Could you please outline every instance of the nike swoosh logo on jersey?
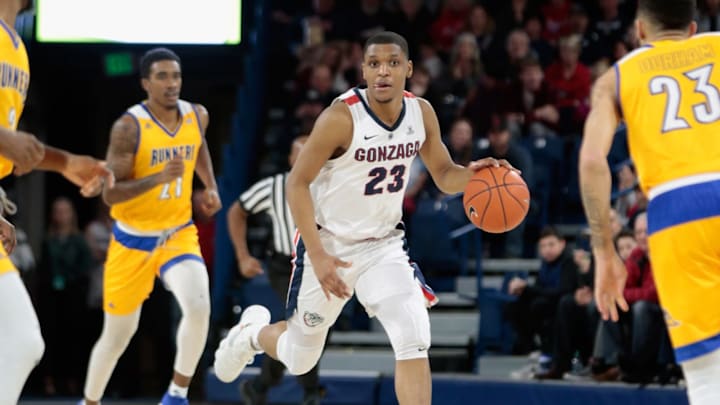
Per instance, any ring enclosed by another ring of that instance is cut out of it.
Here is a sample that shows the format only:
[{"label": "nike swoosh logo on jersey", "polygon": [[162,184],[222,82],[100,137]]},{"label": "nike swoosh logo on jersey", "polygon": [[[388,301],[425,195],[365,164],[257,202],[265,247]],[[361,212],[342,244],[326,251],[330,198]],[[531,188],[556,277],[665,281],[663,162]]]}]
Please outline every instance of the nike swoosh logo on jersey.
[{"label": "nike swoosh logo on jersey", "polygon": [[374,138],[380,136],[380,134],[376,134],[376,135],[369,136],[365,135],[364,138],[365,140],[369,140]]}]

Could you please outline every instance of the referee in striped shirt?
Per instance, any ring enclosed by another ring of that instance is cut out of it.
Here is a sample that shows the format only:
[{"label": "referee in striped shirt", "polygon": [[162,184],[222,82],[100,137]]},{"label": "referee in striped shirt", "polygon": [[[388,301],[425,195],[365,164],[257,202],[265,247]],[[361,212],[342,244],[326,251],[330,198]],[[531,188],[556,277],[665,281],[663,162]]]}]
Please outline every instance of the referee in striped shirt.
[{"label": "referee in striped shirt", "polygon": [[[270,215],[273,225],[274,250],[268,263],[268,276],[271,286],[283,302],[287,296],[292,266],[291,261],[295,225],[285,198],[285,184],[288,173],[286,172],[265,178],[257,182],[240,196],[229,209],[227,221],[241,275],[249,279],[263,273],[261,262],[250,254],[246,241],[247,219],[249,215],[265,212]],[[265,356],[260,375],[251,380],[244,381],[240,388],[247,405],[265,405],[267,390],[281,381],[285,366],[280,362]],[[298,381],[305,391],[304,405],[313,405],[320,404],[317,364],[311,371],[298,377]],[[300,136],[293,141],[288,159],[291,168],[308,136]]]}]

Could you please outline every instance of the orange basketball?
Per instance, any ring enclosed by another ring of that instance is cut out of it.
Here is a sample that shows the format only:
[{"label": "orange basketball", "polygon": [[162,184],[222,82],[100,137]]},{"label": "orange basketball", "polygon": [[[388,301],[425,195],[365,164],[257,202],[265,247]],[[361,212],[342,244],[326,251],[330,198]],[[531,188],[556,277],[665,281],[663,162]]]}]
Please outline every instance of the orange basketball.
[{"label": "orange basketball", "polygon": [[519,174],[504,167],[486,167],[476,172],[466,186],[464,191],[463,202],[465,212],[471,222],[484,231],[491,233],[501,233],[509,231],[518,226],[524,219],[528,212],[530,201],[530,194],[527,185]]}]

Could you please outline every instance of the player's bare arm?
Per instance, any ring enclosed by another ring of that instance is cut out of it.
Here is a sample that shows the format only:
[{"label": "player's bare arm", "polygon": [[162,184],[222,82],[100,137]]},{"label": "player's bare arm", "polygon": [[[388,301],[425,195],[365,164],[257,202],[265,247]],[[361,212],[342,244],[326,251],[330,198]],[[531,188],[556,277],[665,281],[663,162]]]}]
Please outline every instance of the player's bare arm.
[{"label": "player's bare arm", "polygon": [[199,150],[197,160],[195,171],[203,183],[205,187],[203,194],[201,209],[208,215],[213,215],[222,208],[217,188],[211,157],[209,152],[205,135],[209,122],[209,115],[207,110],[203,105],[195,104],[196,109],[200,120],[200,125],[202,129],[202,144]]},{"label": "player's bare arm", "polygon": [[33,135],[20,131],[14,131],[6,128],[0,127],[0,153],[14,163],[17,174],[23,174],[29,172],[41,162],[45,153],[44,145]]},{"label": "player's bare arm", "polygon": [[616,84],[616,75],[614,70],[609,70],[596,81],[591,94],[591,109],[585,123],[583,140],[579,158],[579,169],[582,200],[591,232],[591,243],[596,261],[596,297],[598,308],[605,319],[618,320],[616,304],[626,311],[628,306],[623,297],[623,292],[626,276],[626,271],[615,250],[610,223],[611,174],[607,159],[615,131],[620,121],[620,116],[617,103]]},{"label": "player's bare arm", "polygon": [[53,147],[45,146],[45,152],[44,157],[37,168],[43,170],[54,171],[61,174],[68,180],[74,184],[81,187],[80,193],[86,197],[94,197],[100,194],[105,183],[111,188],[114,184],[114,178],[113,174],[106,166],[105,162],[86,155],[78,155]]},{"label": "player's bare arm", "polygon": [[301,235],[315,272],[329,300],[331,294],[341,298],[350,296],[349,289],[337,274],[336,267],[348,267],[350,264],[329,255],[322,246],[319,233],[315,221],[314,208],[309,187],[320,171],[323,165],[340,151],[348,150],[351,142],[353,130],[352,118],[348,108],[343,102],[336,102],[325,110],[318,118],[312,131],[305,145],[301,151],[287,179],[286,192],[288,203],[297,227]]},{"label": "player's bare arm", "polygon": [[227,221],[229,234],[233,245],[240,272],[244,277],[251,278],[263,273],[262,267],[259,261],[250,253],[247,243],[247,220],[249,213],[243,209],[239,201],[236,200],[227,211]]},{"label": "player's bare arm", "polygon": [[113,124],[110,136],[110,143],[106,157],[107,166],[114,174],[116,181],[114,187],[106,186],[103,190],[103,200],[110,205],[128,200],[144,193],[159,185],[172,180],[177,177],[182,175],[184,164],[181,157],[177,157],[168,162],[162,172],[137,179],[132,178],[135,155],[135,150],[137,146],[137,125],[129,115],[124,115]]},{"label": "player's bare arm", "polygon": [[475,171],[488,166],[497,166],[502,165],[514,169],[505,159],[497,160],[491,157],[472,162],[466,167],[454,163],[445,145],[442,141],[439,123],[436,113],[430,103],[421,97],[419,104],[422,110],[426,135],[426,139],[420,151],[420,155],[438,188],[445,193],[452,194],[462,192]]},{"label": "player's bare arm", "polygon": [[107,169],[102,162],[89,156],[77,155],[59,149],[44,145],[31,134],[20,131],[14,131],[4,128],[0,128],[0,154],[13,161],[15,167],[13,172],[17,175],[23,175],[35,169],[55,171],[61,174],[76,185],[80,186],[82,195],[92,197],[98,195],[105,181],[112,182],[112,173]]}]

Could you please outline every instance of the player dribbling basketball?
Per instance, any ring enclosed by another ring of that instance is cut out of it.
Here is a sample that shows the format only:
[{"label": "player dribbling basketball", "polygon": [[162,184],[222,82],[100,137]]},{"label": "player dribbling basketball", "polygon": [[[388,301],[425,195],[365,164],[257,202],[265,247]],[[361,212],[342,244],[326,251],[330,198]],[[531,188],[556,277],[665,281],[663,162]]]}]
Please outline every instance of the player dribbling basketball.
[{"label": "player dribbling basketball", "polygon": [[354,291],[370,315],[377,317],[388,333],[396,358],[395,384],[399,404],[425,405],[431,403],[431,382],[428,352],[430,345],[430,326],[425,300],[403,247],[402,202],[407,180],[407,170],[415,156],[419,154],[439,188],[446,193],[462,192],[474,171],[487,166],[510,166],[507,162],[489,158],[474,162],[465,167],[453,163],[441,139],[437,116],[428,102],[404,91],[406,81],[412,74],[412,63],[408,58],[408,45],[404,38],[392,32],[382,32],[373,36],[366,42],[362,70],[368,89],[353,89],[343,94],[321,114],[288,179],[287,186],[288,201],[299,232],[296,245],[295,268],[289,295],[287,320],[270,325],[267,309],[257,306],[246,309],[239,323],[229,333],[216,352],[215,371],[221,380],[232,381],[256,354],[262,351],[283,362],[292,374],[301,374],[311,369],[320,358],[327,332]]}]

